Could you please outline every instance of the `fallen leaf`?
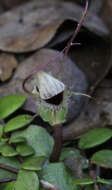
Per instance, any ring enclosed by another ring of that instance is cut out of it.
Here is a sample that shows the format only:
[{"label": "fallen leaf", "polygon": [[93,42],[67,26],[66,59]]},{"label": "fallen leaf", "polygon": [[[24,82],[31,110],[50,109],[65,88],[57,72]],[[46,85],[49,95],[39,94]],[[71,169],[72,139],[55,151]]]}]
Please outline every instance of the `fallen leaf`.
[{"label": "fallen leaf", "polygon": [[0,79],[1,81],[5,81],[9,79],[13,73],[13,71],[17,66],[17,62],[16,58],[12,55],[6,54],[7,53],[4,53],[0,54]]},{"label": "fallen leaf", "polygon": [[[79,22],[80,19],[83,12],[83,10],[80,6],[76,6],[76,5],[72,3],[62,2],[55,1],[51,2],[47,0],[44,3],[40,0],[37,1],[39,2],[34,2],[28,3],[17,8],[11,11],[5,13],[1,15],[0,20],[0,49],[6,51],[19,53],[33,51],[44,46],[53,38],[61,24],[66,20],[71,20],[75,22],[73,23]],[[90,31],[100,36],[106,36],[110,33],[109,32],[104,24],[100,18],[93,14],[88,12],[88,15],[85,21],[84,26]]]},{"label": "fallen leaf", "polygon": [[5,9],[6,10],[13,8],[23,3],[25,3],[25,1],[27,2],[29,0],[5,0],[1,0],[1,4]]}]

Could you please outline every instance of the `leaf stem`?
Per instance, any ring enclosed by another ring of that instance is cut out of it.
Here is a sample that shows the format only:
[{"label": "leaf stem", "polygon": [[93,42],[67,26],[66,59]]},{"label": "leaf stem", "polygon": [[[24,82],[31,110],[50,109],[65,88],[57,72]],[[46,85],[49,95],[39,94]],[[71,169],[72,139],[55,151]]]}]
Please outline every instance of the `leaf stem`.
[{"label": "leaf stem", "polygon": [[0,179],[0,183],[4,183],[14,181],[16,180],[16,177],[11,177],[13,178],[8,178]]},{"label": "leaf stem", "polygon": [[55,125],[54,128],[54,139],[55,143],[53,149],[50,159],[51,162],[58,162],[59,160],[59,158],[61,153],[62,147],[62,125],[61,124],[59,125]]},{"label": "leaf stem", "polygon": [[0,168],[4,169],[13,173],[17,174],[18,172],[18,170],[17,169],[10,166],[6,165],[0,163]]}]

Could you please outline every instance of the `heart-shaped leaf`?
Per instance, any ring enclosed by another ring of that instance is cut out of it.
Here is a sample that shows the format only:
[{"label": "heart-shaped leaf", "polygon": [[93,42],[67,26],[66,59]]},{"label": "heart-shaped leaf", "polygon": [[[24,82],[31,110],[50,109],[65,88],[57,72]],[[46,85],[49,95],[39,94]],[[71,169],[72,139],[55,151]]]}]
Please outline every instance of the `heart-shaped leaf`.
[{"label": "heart-shaped leaf", "polygon": [[21,107],[24,103],[26,99],[26,97],[22,95],[15,94],[13,95],[6,96],[2,98],[0,98],[0,119],[4,119],[14,112]]},{"label": "heart-shaped leaf", "polygon": [[24,130],[15,132],[13,133],[10,139],[10,141],[13,141],[13,139],[21,137],[24,137],[26,140],[28,145],[32,147],[33,148],[35,152],[35,156],[43,156],[47,157],[51,154],[54,142],[53,139],[46,130],[46,129],[43,128],[39,126],[35,125],[30,125],[29,127]]},{"label": "heart-shaped leaf", "polygon": [[38,190],[39,188],[39,182],[37,174],[35,172],[24,170],[20,170],[18,174],[17,180],[14,187],[14,190]]},{"label": "heart-shaped leaf", "polygon": [[26,159],[20,166],[22,168],[28,170],[36,171],[40,171],[42,168],[42,167],[44,164],[46,160],[46,157],[40,156],[42,157],[34,157]]},{"label": "heart-shaped leaf", "polygon": [[94,147],[103,143],[112,137],[112,130],[107,128],[95,128],[97,129],[93,129],[89,131],[83,135],[81,137],[79,141],[79,144],[78,145],[80,149],[87,149],[93,147]]},{"label": "heart-shaped leaf", "polygon": [[21,128],[30,123],[31,123],[32,119],[33,118],[29,115],[25,115],[27,114],[23,115],[20,115],[8,121],[5,126],[4,131],[4,132],[8,133],[6,132],[10,132]]},{"label": "heart-shaped leaf", "polygon": [[107,168],[112,168],[112,150],[109,150],[105,149],[107,150],[102,150],[97,152],[94,154],[93,155],[91,159],[91,162],[102,167]]},{"label": "heart-shaped leaf", "polygon": [[72,177],[68,171],[67,170],[63,162],[62,164],[61,162],[59,163],[53,163],[49,164],[43,169],[41,173],[42,177],[43,180],[47,181],[52,184],[55,184],[57,187],[58,188],[61,190],[77,190],[77,186],[74,183],[74,181]]}]

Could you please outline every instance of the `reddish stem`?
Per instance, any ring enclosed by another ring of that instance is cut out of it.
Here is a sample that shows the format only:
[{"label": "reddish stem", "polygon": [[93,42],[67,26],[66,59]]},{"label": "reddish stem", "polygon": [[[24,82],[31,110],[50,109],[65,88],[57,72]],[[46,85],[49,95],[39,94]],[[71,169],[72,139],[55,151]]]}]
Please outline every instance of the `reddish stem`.
[{"label": "reddish stem", "polygon": [[70,48],[73,44],[72,42],[73,42],[79,32],[81,28],[85,18],[87,14],[88,8],[88,0],[86,0],[86,4],[84,12],[78,25],[72,37],[65,47],[61,52],[57,54],[57,56],[52,58],[46,65],[35,68],[35,70],[27,76],[24,80],[22,86],[23,84],[23,87],[24,91],[31,95],[33,94],[25,87],[26,82],[34,75],[41,70],[42,70],[50,64],[55,61],[56,61],[56,59],[63,53],[65,58],[65,55],[66,57]]},{"label": "reddish stem", "polygon": [[59,161],[60,153],[61,155],[62,145],[62,125],[61,124],[59,125],[53,126],[54,128],[54,142],[55,142],[52,153],[50,159],[51,162],[58,162]]}]

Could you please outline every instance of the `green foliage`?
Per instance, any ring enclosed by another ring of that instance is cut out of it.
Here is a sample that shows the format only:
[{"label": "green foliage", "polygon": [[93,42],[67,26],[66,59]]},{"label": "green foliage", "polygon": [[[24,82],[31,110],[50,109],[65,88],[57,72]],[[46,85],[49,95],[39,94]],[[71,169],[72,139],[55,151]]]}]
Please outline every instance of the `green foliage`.
[{"label": "green foliage", "polygon": [[25,144],[21,144],[16,146],[16,150],[19,154],[20,155],[24,157],[26,156],[30,156],[30,155],[34,154],[34,151],[32,147]]},{"label": "green foliage", "polygon": [[[71,147],[66,144],[62,150],[59,162],[55,163],[50,163],[50,156],[52,152],[54,144],[54,140],[52,136],[48,133],[46,129],[38,125],[30,124],[32,122],[33,124],[33,117],[27,114],[21,115],[17,115],[9,119],[7,118],[24,104],[26,98],[22,95],[11,95],[0,99],[0,119],[7,119],[7,123],[3,127],[0,123],[0,180],[11,179],[15,181],[0,184],[0,189],[5,190],[45,190],[45,184],[52,186],[61,190],[82,190],[82,184],[85,188],[85,190],[94,190],[94,180],[89,177],[89,166],[93,164],[106,168],[112,168],[112,150],[101,150],[92,154],[89,162],[85,154],[88,149],[95,147],[109,140],[112,136],[112,130],[107,128],[99,128],[91,130],[81,136],[78,142],[77,148]],[[40,112],[43,119],[48,122],[52,125],[59,124],[64,122],[67,111],[65,108],[66,106],[61,109],[57,111],[50,109],[46,109],[41,108]],[[98,184],[107,185],[112,186],[112,182],[108,180],[99,177],[95,177]],[[84,175],[81,179],[76,178],[77,173],[73,170],[71,166],[81,169]],[[39,185],[43,183],[43,187]],[[83,155],[81,154],[83,149]]]},{"label": "green foliage", "polygon": [[30,125],[30,126],[25,129],[25,130],[14,132],[13,133],[11,136],[10,141],[12,141],[12,140],[17,138],[22,137],[26,139],[27,145],[31,146],[34,150],[35,152],[35,156],[45,156],[49,157],[52,151],[53,146],[54,142],[53,139],[45,129],[39,126],[35,125]]},{"label": "green foliage", "polygon": [[18,153],[15,149],[14,151],[14,148],[13,148],[7,144],[5,144],[1,146],[0,149],[0,153],[5,157],[12,157],[18,155]]},{"label": "green foliage", "polygon": [[21,107],[24,103],[26,99],[26,97],[22,95],[20,95],[14,94],[16,95],[12,95],[6,96],[2,98],[0,98],[0,119],[4,119],[6,118],[11,114]]},{"label": "green foliage", "polygon": [[109,150],[105,149],[107,150],[102,150],[97,152],[94,154],[93,155],[91,159],[91,162],[96,164],[102,167],[107,168],[112,168],[112,150]]},{"label": "green foliage", "polygon": [[16,182],[14,186],[14,190],[38,190],[39,188],[39,181],[38,177],[36,173],[32,171],[20,170],[18,174]]},{"label": "green foliage", "polygon": [[26,159],[20,166],[22,168],[28,170],[36,171],[40,171],[42,168],[46,160],[46,157],[42,156],[38,157],[31,157]]},{"label": "green foliage", "polygon": [[112,131],[111,129],[103,128],[98,128],[90,130],[88,132],[81,136],[80,141],[79,139],[79,143],[78,145],[80,149],[87,149],[93,147],[94,147],[101,144],[106,141],[112,137]]},{"label": "green foliage", "polygon": [[47,181],[52,184],[57,184],[55,185],[61,189],[59,190],[77,190],[77,186],[74,183],[74,181],[71,175],[68,171],[65,166],[62,162],[58,162],[60,163],[51,163],[46,166],[41,172],[41,178],[46,181]]},{"label": "green foliage", "polygon": [[32,117],[29,115],[20,115],[16,117],[10,120],[8,120],[10,121],[6,123],[4,130],[5,133],[13,131],[21,128],[28,124],[32,121]]}]

